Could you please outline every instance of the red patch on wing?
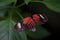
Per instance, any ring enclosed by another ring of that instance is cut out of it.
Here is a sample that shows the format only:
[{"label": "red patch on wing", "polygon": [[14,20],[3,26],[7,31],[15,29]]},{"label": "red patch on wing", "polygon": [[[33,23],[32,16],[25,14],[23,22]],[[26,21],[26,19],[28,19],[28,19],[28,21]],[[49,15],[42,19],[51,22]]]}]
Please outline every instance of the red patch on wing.
[{"label": "red patch on wing", "polygon": [[27,17],[23,19],[23,23],[26,24],[30,21],[31,21],[31,17]]},{"label": "red patch on wing", "polygon": [[22,23],[26,25],[30,28],[34,27],[35,25],[35,23],[31,17],[27,17],[23,19]]},{"label": "red patch on wing", "polygon": [[39,18],[38,14],[34,14],[33,17],[33,19],[36,23],[37,25],[40,21],[40,16]]}]

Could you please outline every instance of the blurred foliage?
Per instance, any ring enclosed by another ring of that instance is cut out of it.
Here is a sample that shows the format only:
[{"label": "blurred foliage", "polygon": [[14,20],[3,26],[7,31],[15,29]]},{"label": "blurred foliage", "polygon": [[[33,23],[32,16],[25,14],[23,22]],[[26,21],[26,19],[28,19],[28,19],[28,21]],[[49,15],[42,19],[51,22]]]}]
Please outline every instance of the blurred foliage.
[{"label": "blurred foliage", "polygon": [[[32,15],[33,13],[43,13],[46,14],[47,17],[48,17],[49,20],[48,20],[49,26],[48,26],[49,27],[48,30],[49,28],[53,28],[51,29],[52,31],[60,29],[60,25],[59,24],[60,24],[60,21],[59,20],[60,20],[59,16],[60,17],[60,14],[57,14],[57,13],[60,13],[60,1],[59,0],[0,0],[0,40],[27,40],[27,35],[33,38],[43,38],[46,37],[50,35],[50,32],[47,31],[45,28],[43,28],[43,26],[39,26],[39,27],[37,27],[37,31],[36,32],[25,32],[25,31],[22,31],[22,32],[14,32],[13,29],[15,24],[19,21],[28,16]],[[55,11],[57,11],[55,12]],[[49,9],[48,9],[49,8]],[[52,10],[52,11],[51,11]],[[50,26],[50,27],[49,26]],[[53,30],[52,29],[53,29]]]},{"label": "blurred foliage", "polygon": [[44,0],[43,2],[46,6],[52,10],[57,11],[55,12],[60,12],[60,0]]},{"label": "blurred foliage", "polygon": [[17,0],[0,0],[0,6],[4,6],[16,1]]}]

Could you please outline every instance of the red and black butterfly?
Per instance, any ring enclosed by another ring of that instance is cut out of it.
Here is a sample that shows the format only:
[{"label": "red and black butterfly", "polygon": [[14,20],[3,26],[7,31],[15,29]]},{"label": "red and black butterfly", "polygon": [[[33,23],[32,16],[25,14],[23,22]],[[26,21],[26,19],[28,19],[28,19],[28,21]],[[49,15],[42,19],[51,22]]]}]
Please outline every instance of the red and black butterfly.
[{"label": "red and black butterfly", "polygon": [[21,30],[30,31],[34,31],[32,32],[36,31],[36,29],[37,25],[41,25],[48,21],[47,17],[43,14],[33,14],[31,17],[27,17],[22,20],[16,24],[14,28],[16,32],[17,31],[23,31]]}]

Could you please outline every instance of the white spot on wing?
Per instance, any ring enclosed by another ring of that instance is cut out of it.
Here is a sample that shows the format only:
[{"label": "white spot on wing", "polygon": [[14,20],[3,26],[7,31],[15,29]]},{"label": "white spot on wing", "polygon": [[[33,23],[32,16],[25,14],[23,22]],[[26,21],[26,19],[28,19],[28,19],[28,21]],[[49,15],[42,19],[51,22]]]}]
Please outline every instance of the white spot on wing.
[{"label": "white spot on wing", "polygon": [[43,20],[44,19],[43,15],[40,14],[40,16]]},{"label": "white spot on wing", "polygon": [[18,28],[21,28],[21,24],[19,23],[17,24]]},{"label": "white spot on wing", "polygon": [[32,31],[35,32],[36,30],[36,28],[33,28]]}]

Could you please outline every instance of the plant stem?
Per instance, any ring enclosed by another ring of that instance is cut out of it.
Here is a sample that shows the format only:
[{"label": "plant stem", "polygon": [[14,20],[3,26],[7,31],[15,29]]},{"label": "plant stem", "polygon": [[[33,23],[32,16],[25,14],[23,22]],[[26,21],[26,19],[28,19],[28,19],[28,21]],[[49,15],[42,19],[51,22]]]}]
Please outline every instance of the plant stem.
[{"label": "plant stem", "polygon": [[23,17],[17,10],[16,13],[21,17],[19,18],[23,19]]},{"label": "plant stem", "polygon": [[10,11],[8,15],[8,19],[11,20],[12,18],[12,11]]},{"label": "plant stem", "polygon": [[12,5],[15,6],[17,2],[17,1],[18,0],[15,0],[14,4]]},{"label": "plant stem", "polygon": [[10,36],[11,32],[10,33],[11,29],[11,28],[12,16],[13,11],[12,10],[9,12],[8,19],[8,27],[9,25],[8,30],[9,28],[8,33],[8,40],[10,40]]},{"label": "plant stem", "polygon": [[23,3],[19,5],[18,4],[17,8],[22,6],[26,4],[25,3]]}]

